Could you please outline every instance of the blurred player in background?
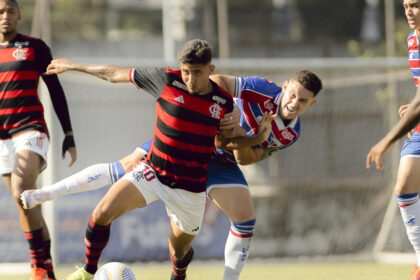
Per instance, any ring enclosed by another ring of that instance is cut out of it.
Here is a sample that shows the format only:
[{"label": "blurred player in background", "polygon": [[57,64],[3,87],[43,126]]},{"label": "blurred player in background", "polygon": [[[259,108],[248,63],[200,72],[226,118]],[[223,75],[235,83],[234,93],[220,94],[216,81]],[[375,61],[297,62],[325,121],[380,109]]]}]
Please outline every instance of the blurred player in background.
[{"label": "blurred player in background", "polygon": [[[210,197],[225,213],[231,221],[231,227],[225,250],[225,269],[224,280],[238,279],[247,258],[254,230],[255,221],[255,211],[251,196],[245,179],[237,164],[249,164],[257,162],[271,156],[274,152],[292,145],[298,138],[300,134],[300,122],[299,115],[315,104],[315,97],[322,88],[322,83],[316,75],[309,71],[304,70],[298,72],[280,87],[268,80],[255,77],[237,77],[225,75],[214,75],[210,77],[236,98],[236,103],[240,109],[240,116],[236,114],[228,114],[222,120],[220,125],[221,129],[228,129],[238,125],[240,120],[241,130],[244,135],[256,135],[263,114],[272,111],[277,112],[278,117],[272,121],[269,139],[259,145],[237,149],[231,152],[218,149],[209,164],[208,171],[207,191]],[[96,189],[112,184],[126,172],[130,171],[148,151],[151,141],[127,156],[111,164],[98,164],[91,166],[68,178],[62,180],[53,185],[32,192],[26,192],[21,196],[25,207],[33,207],[45,201],[67,194]],[[57,60],[52,62],[51,69],[60,68],[69,63],[68,61]],[[240,144],[233,139],[229,139],[228,148],[236,148]]]},{"label": "blurred player in background", "polygon": [[[31,280],[55,279],[50,252],[50,239],[48,229],[43,218],[40,207],[28,210],[23,209],[19,197],[24,190],[34,189],[39,173],[46,167],[49,138],[43,107],[39,100],[37,91],[39,78],[46,70],[52,58],[49,47],[40,39],[26,36],[17,32],[17,24],[21,17],[19,6],[16,0],[0,0],[0,90],[1,96],[0,105],[0,171],[6,184],[9,189],[18,208],[19,212],[21,228],[28,243],[31,260]],[[70,166],[76,159],[76,151],[66,99],[62,88],[56,75],[41,76],[48,88],[55,111],[65,134],[62,150],[63,158],[67,150],[71,156]]]},{"label": "blurred player in background", "polygon": [[[162,200],[165,204],[170,220],[171,229],[168,237],[170,256],[173,269],[171,276],[171,280],[182,280],[186,278],[186,271],[194,253],[191,243],[200,230],[203,218],[206,198],[205,185],[207,178],[207,166],[214,148],[214,144],[220,121],[225,114],[233,110],[233,97],[208,78],[215,68],[211,63],[212,51],[207,41],[197,39],[188,42],[184,45],[178,55],[181,70],[151,68],[146,70],[121,68],[113,65],[98,65],[71,63],[49,67],[49,72],[61,73],[67,70],[78,70],[112,82],[126,83],[131,82],[156,98],[156,122],[153,142],[147,157],[121,179],[114,184],[101,200],[93,212],[87,228],[85,237],[86,253],[86,262],[84,267],[71,274],[67,279],[92,279],[97,270],[99,258],[109,239],[111,222],[128,211],[146,206],[156,200]],[[271,113],[263,115],[262,123],[269,126],[273,117]],[[252,140],[264,141],[268,135],[260,139],[261,132],[255,137],[245,137]],[[270,131],[267,126],[263,131]]]},{"label": "blurred player in background", "polygon": [[[402,151],[395,188],[396,197],[398,202],[400,211],[405,225],[408,237],[415,251],[417,258],[417,263],[410,280],[420,280],[420,203],[418,200],[418,194],[420,187],[420,125],[417,125],[413,133],[410,132],[409,139],[405,141]],[[420,18],[420,0],[404,0],[403,5],[409,26],[413,30],[407,37],[409,63],[416,86],[418,87],[420,83],[420,56],[419,52]],[[400,137],[402,132],[407,130],[408,125],[413,124],[413,114],[418,108],[415,106],[404,105],[400,107],[399,112],[403,119],[389,134],[370,150],[372,151],[367,155],[366,164],[368,168],[371,162],[375,162],[378,169],[383,167],[381,160],[382,155],[388,151],[393,143]],[[409,107],[411,112],[409,117],[404,117]],[[413,105],[417,102],[418,96],[413,101]]]}]

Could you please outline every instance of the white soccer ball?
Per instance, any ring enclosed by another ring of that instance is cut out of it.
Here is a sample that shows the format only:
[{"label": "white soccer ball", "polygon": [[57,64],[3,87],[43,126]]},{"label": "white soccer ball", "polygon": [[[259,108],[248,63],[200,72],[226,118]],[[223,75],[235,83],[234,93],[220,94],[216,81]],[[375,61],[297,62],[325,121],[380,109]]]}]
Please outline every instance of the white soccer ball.
[{"label": "white soccer ball", "polygon": [[100,269],[95,273],[94,280],[136,280],[135,276],[131,269],[130,270],[127,266],[122,263],[116,262],[110,262],[100,267]]}]

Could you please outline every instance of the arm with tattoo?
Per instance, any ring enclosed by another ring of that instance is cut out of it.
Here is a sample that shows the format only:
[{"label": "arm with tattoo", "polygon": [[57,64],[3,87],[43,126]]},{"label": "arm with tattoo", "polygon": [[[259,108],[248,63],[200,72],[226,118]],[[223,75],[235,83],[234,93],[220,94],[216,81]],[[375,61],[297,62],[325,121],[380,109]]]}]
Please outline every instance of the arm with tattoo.
[{"label": "arm with tattoo", "polygon": [[92,75],[104,80],[114,83],[126,83],[130,82],[130,68],[123,68],[118,66],[105,64],[92,64],[78,63],[70,61],[66,59],[57,59],[52,61],[48,66],[46,74],[59,74],[70,70],[84,72]]}]

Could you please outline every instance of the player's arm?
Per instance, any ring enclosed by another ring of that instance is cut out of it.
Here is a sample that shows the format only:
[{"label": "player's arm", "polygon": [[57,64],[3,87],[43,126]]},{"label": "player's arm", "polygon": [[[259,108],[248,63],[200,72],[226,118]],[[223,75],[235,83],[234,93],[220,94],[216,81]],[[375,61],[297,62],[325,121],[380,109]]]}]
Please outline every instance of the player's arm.
[{"label": "player's arm", "polygon": [[215,82],[222,88],[233,96],[235,91],[235,76],[228,75],[214,74],[216,75],[211,75],[210,78],[211,79]]},{"label": "player's arm", "polygon": [[125,68],[114,65],[104,64],[90,64],[73,62],[66,59],[57,59],[52,61],[47,68],[46,74],[59,74],[70,70],[84,72],[92,75],[104,80],[114,83],[130,83],[130,68]]},{"label": "player's arm", "polygon": [[392,146],[394,142],[402,137],[416,126],[420,121],[420,89],[418,89],[416,95],[412,101],[409,105],[406,111],[398,123],[388,132],[386,136],[379,141],[376,145],[372,147],[366,158],[366,167],[369,168],[372,162],[375,163],[377,169],[382,169],[384,165],[381,160],[383,155],[384,155],[389,151]]},{"label": "player's arm", "polygon": [[238,164],[243,165],[247,165],[255,163],[263,160],[270,156],[267,154],[263,148],[257,147],[247,147],[249,148],[238,149],[233,151],[236,160]]},{"label": "player's arm", "polygon": [[273,119],[277,116],[271,112],[265,112],[261,120],[257,135],[251,135],[249,136],[245,134],[241,128],[242,133],[241,135],[229,138],[225,137],[223,131],[218,135],[217,140],[216,146],[221,149],[225,149],[232,150],[255,146],[260,144],[267,140],[271,132],[271,123]]},{"label": "player's arm", "polygon": [[62,87],[56,75],[50,75],[42,77],[48,89],[53,107],[56,114],[58,118],[62,128],[65,135],[64,140],[62,144],[62,157],[64,160],[66,151],[68,151],[70,155],[71,159],[69,166],[73,165],[77,158],[77,152],[73,134],[68,106],[64,92]]},{"label": "player's arm", "polygon": [[[73,165],[77,158],[77,152],[73,134],[68,106],[64,91],[58,79],[57,75],[42,75],[42,78],[47,86],[53,107],[65,135],[62,145],[62,156],[63,160],[67,151],[69,152],[71,158],[69,166]],[[48,65],[52,60],[52,55],[49,47],[41,40],[36,46],[36,66],[38,73],[43,74],[46,70]]]}]

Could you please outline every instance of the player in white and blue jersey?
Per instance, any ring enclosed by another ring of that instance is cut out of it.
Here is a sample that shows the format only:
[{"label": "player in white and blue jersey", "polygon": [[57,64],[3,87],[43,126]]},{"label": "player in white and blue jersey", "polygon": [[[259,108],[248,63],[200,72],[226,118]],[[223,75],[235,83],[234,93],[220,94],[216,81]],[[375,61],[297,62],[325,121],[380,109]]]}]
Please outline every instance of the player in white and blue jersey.
[{"label": "player in white and blue jersey", "polygon": [[[315,98],[322,87],[320,79],[312,72],[305,70],[298,72],[290,79],[280,86],[268,80],[255,77],[237,77],[225,75],[215,75],[211,77],[218,85],[234,96],[241,115],[233,113],[227,114],[220,124],[221,129],[230,128],[236,126],[234,135],[248,135],[252,139],[259,131],[261,121],[268,112],[274,112],[277,116],[271,123],[271,129],[266,141],[254,143],[250,140],[246,143],[242,142],[243,138],[230,138],[226,139],[219,136],[218,140],[224,148],[216,150],[207,170],[208,174],[207,189],[208,195],[215,203],[230,218],[231,226],[225,249],[225,263],[224,280],[238,279],[247,258],[255,227],[255,210],[245,177],[239,168],[238,163],[243,165],[258,162],[270,156],[276,151],[287,147],[296,142],[300,134],[300,115],[316,103]],[[30,208],[59,196],[71,193],[96,189],[108,185],[122,177],[127,171],[131,170],[148,151],[149,142],[126,157],[111,164],[98,164],[87,168],[53,185],[44,187],[33,192],[27,192],[22,195],[22,201],[25,207]]]},{"label": "player in white and blue jersey", "polygon": [[[418,193],[420,189],[420,152],[420,124],[419,123],[409,134],[409,139],[405,141],[403,148],[401,152],[401,157],[394,191],[398,202],[400,211],[406,228],[407,235],[412,245],[417,257],[417,263],[409,280],[420,280],[420,203],[418,197]],[[391,147],[392,143],[401,137],[403,132],[414,127],[414,121],[417,119],[414,114],[418,106],[418,95],[410,105],[404,105],[400,107],[399,111],[402,121],[383,139],[371,149],[366,159],[366,165],[368,169],[373,161],[378,169],[383,168],[383,164],[380,159]],[[417,90],[419,96],[420,74],[419,38],[420,26],[420,0],[404,0],[403,3],[406,17],[410,27],[413,31],[409,34],[407,39],[408,53],[408,61]],[[410,114],[407,116],[403,115]]]}]

